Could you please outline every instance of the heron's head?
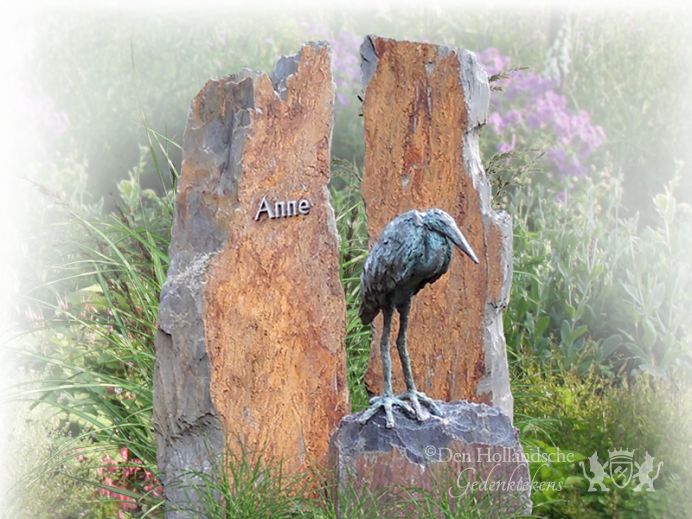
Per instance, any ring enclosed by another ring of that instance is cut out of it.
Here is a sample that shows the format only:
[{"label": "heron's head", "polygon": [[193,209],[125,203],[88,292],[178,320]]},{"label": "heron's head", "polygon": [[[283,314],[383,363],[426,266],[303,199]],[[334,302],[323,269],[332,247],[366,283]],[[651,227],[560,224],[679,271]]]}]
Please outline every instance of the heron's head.
[{"label": "heron's head", "polygon": [[440,209],[430,209],[424,215],[424,222],[427,227],[445,236],[474,262],[478,264],[479,260],[468,242],[468,241],[457,225],[454,219],[447,213]]}]

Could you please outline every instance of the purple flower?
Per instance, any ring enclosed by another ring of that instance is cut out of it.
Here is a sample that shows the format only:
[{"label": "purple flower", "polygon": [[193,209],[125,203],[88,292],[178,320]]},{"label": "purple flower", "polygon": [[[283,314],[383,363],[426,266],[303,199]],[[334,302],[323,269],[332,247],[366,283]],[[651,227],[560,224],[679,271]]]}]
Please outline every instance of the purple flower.
[{"label": "purple flower", "polygon": [[487,119],[487,123],[492,126],[496,134],[502,134],[506,126],[505,122],[499,112],[495,111],[490,114]]},{"label": "purple flower", "polygon": [[567,167],[567,157],[564,148],[551,148],[546,151],[545,156],[548,163],[555,167],[556,171],[566,171]]},{"label": "purple flower", "polygon": [[[494,133],[503,139],[497,147],[498,151],[505,152],[516,149],[517,135],[523,140],[536,139],[543,143],[547,142],[546,160],[550,170],[558,176],[569,177],[585,176],[588,172],[588,159],[605,141],[606,136],[602,127],[593,125],[589,113],[583,110],[575,110],[570,107],[565,96],[559,92],[559,85],[553,79],[528,71],[516,71],[508,78],[497,82],[502,88],[502,94],[493,97],[488,122]],[[489,74],[493,75],[508,69],[512,60],[494,48],[489,48],[477,54]]]},{"label": "purple flower", "polygon": [[510,152],[514,150],[516,146],[516,134],[512,134],[512,137],[511,142],[507,143],[504,142],[499,144],[498,149],[499,153],[506,153]]},{"label": "purple flower", "polygon": [[314,39],[325,40],[330,43],[332,51],[332,67],[337,89],[336,97],[338,106],[347,107],[355,100],[360,87],[360,48],[361,38],[353,33],[345,30],[336,33],[325,27],[317,25],[309,25],[306,32]]},{"label": "purple flower", "polygon": [[510,58],[501,54],[497,48],[488,48],[477,54],[477,56],[480,62],[483,63],[487,73],[491,76],[499,73],[508,68],[511,60]]},{"label": "purple flower", "polygon": [[505,115],[505,119],[508,125],[515,125],[523,123],[523,116],[521,111],[512,109],[508,111]]}]

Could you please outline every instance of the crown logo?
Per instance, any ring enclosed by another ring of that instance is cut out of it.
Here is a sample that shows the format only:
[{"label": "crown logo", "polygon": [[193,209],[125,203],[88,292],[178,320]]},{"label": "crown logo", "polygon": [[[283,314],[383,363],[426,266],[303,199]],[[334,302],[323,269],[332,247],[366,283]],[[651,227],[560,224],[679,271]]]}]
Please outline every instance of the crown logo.
[{"label": "crown logo", "polygon": [[609,458],[612,459],[617,457],[621,457],[632,458],[634,454],[634,450],[628,451],[630,450],[621,450],[615,449],[617,450],[610,450],[608,451],[609,455]]}]

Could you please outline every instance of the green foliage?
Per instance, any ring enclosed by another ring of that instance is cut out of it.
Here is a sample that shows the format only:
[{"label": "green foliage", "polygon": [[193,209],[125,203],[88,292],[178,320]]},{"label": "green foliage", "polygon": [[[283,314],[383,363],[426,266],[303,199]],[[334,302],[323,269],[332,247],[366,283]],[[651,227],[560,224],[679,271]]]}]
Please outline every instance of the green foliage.
[{"label": "green foliage", "polygon": [[[285,518],[296,517],[303,504],[306,478],[302,477],[289,477],[284,474],[281,460],[267,459],[257,453],[250,453],[244,447],[238,455],[226,449],[222,456],[213,463],[209,473],[192,471],[182,477],[193,484],[200,506],[199,513],[206,518],[219,518],[252,519],[260,517]],[[196,509],[188,512],[195,515]]]},{"label": "green foliage", "polygon": [[[692,469],[687,462],[692,454],[687,438],[692,430],[691,385],[681,388],[672,382],[654,387],[647,376],[617,387],[594,371],[581,375],[564,368],[561,360],[555,358],[549,367],[542,366],[536,361],[525,357],[523,373],[513,381],[515,400],[515,423],[520,431],[520,439],[531,462],[530,469],[534,485],[533,499],[536,513],[548,517],[611,517],[619,514],[623,517],[661,517],[678,516],[692,504],[681,482],[692,478]],[[660,476],[655,482],[655,492],[634,492],[632,484],[619,488],[609,476],[604,480],[609,492],[588,492],[588,482],[584,474],[590,475],[587,458],[595,452],[604,463],[609,457],[608,451],[616,449],[634,450],[634,461],[641,461],[647,452],[663,463]]]},{"label": "green foliage", "polygon": [[690,83],[690,67],[679,66],[692,60],[692,45],[687,37],[692,27],[692,17],[677,15],[674,11],[604,12],[592,17],[571,16],[566,21],[571,27],[571,64],[563,88],[578,105],[591,113],[593,120],[604,127],[609,138],[602,157],[614,171],[623,173],[625,179],[624,206],[631,213],[640,212],[645,223],[653,225],[655,216],[652,194],[660,191],[677,173],[681,174],[679,197],[688,203],[692,202],[692,180],[689,142],[692,137],[692,98],[683,86]]},{"label": "green foliage", "polygon": [[567,366],[585,374],[594,364],[605,373],[632,375],[642,371],[659,376],[688,377],[692,365],[691,330],[685,311],[692,303],[691,280],[688,264],[692,246],[692,239],[685,229],[691,223],[692,212],[688,206],[676,202],[671,190],[656,196],[657,224],[639,231],[636,218],[621,216],[621,183],[612,177],[604,176],[595,181],[583,180],[559,202],[544,186],[532,185],[530,190],[515,191],[511,210],[514,218],[514,274],[511,303],[505,315],[505,330],[512,354],[533,356],[547,363],[558,351]]},{"label": "green foliage", "polygon": [[[51,10],[38,15],[35,59],[36,83],[46,90],[35,94],[49,94],[58,109],[66,115],[69,122],[67,129],[55,143],[61,152],[77,152],[88,160],[90,190],[100,195],[110,193],[114,179],[122,179],[126,171],[138,162],[137,145],[148,140],[146,127],[161,128],[176,141],[181,141],[190,101],[210,77],[218,77],[239,71],[244,67],[269,71],[279,55],[295,53],[303,42],[298,20],[276,16],[269,25],[261,14],[249,12],[244,14],[242,23],[229,24],[238,14],[195,16],[172,11],[161,12],[153,16],[144,12],[113,11],[106,15],[95,11],[75,13]],[[177,165],[181,157],[178,150],[171,150],[171,158]],[[150,163],[148,173],[153,177],[155,171]]]},{"label": "green foliage", "polygon": [[358,315],[360,300],[360,275],[368,250],[368,237],[364,203],[360,191],[361,175],[356,165],[337,160],[333,162],[332,171],[331,199],[336,215],[336,221],[340,239],[340,275],[345,294],[347,311],[346,345],[348,378],[353,411],[358,411],[368,406],[368,398],[364,379],[370,352],[371,332],[370,327],[362,324]]},{"label": "green foliage", "polygon": [[484,480],[472,480],[467,478],[465,473],[459,473],[459,468],[452,464],[433,476],[430,490],[418,488],[405,488],[400,489],[404,497],[401,502],[402,518],[407,517],[458,519],[483,519],[489,517],[506,517],[506,506],[512,506],[511,502],[496,501],[491,492],[474,491],[474,486],[483,486]]},{"label": "green foliage", "polygon": [[[689,430],[689,426],[651,412],[669,408],[655,405],[657,397],[678,392],[672,381],[687,363],[689,330],[682,309],[687,304],[685,254],[690,238],[682,231],[690,211],[668,192],[657,197],[661,225],[638,231],[634,219],[619,216],[619,183],[611,178],[579,184],[560,202],[544,186],[532,184],[523,173],[518,184],[507,176],[504,204],[515,218],[515,266],[513,291],[505,322],[515,388],[516,420],[528,452],[570,452],[576,462],[593,453],[620,446],[646,450],[666,462],[665,486],[654,495],[636,494],[626,488],[607,495],[585,492],[583,473],[577,464],[532,464],[535,480],[554,484],[533,493],[538,513],[603,516],[618,510],[650,508],[652,514],[678,506],[686,473],[677,456],[664,455],[660,424],[669,422],[671,431]],[[27,352],[27,365],[43,375],[40,385],[25,390],[24,396],[54,407],[72,436],[101,452],[114,452],[126,445],[148,470],[155,471],[155,455],[151,421],[152,344],[159,289],[165,277],[173,193],[160,197],[140,184],[146,152],[156,164],[167,164],[166,141],[152,131],[151,147],[142,150],[141,164],[118,187],[121,200],[116,213],[100,216],[97,210],[71,212],[70,221],[80,232],[60,248],[66,253],[60,276],[36,291],[56,296],[33,300],[36,307],[52,314],[48,324],[29,335],[33,345]],[[359,192],[360,178],[356,165],[336,161],[331,192],[340,236],[341,276],[347,300],[347,332],[348,378],[355,410],[367,405],[363,379],[370,348],[370,332],[358,320],[359,276],[367,249],[367,231],[364,208]],[[241,515],[263,507],[314,517],[333,517],[329,497],[310,503],[295,501],[289,482],[273,469],[235,459],[235,469],[218,479],[206,479],[207,503],[220,518],[235,506]],[[440,496],[416,494],[423,516],[441,512],[453,517]],[[141,489],[121,489],[136,497],[141,508],[156,507],[159,501]],[[372,497],[356,493],[350,498],[363,515]],[[90,476],[77,476],[100,489],[95,472],[97,459]],[[663,284],[662,294],[652,300],[646,288]],[[652,389],[647,372],[661,375]],[[120,506],[101,499],[102,507]],[[646,337],[652,327],[657,341]],[[249,492],[258,485],[267,492]],[[60,472],[75,472],[66,464]],[[666,268],[651,269],[661,261]],[[681,437],[673,445],[686,445]]]},{"label": "green foliage", "polygon": [[[604,127],[609,138],[598,159],[598,166],[611,164],[616,172],[625,174],[628,205],[632,210],[649,208],[652,193],[673,175],[678,163],[692,164],[686,143],[692,134],[689,117],[690,99],[684,87],[689,83],[689,67],[681,67],[692,55],[688,38],[690,19],[669,13],[592,13],[587,16],[550,11],[530,12],[510,8],[492,11],[453,7],[438,9],[420,5],[402,9],[387,7],[375,10],[295,10],[292,16],[273,17],[245,10],[194,16],[173,11],[150,16],[135,12],[81,13],[50,12],[38,15],[34,57],[36,82],[44,90],[31,93],[49,98],[56,111],[67,116],[67,128],[58,140],[60,151],[86,157],[91,188],[103,194],[138,161],[137,144],[146,140],[141,123],[164,130],[175,140],[180,142],[190,101],[209,77],[220,77],[247,67],[268,71],[279,55],[294,53],[304,41],[329,37],[336,53],[339,35],[345,32],[357,39],[367,34],[380,34],[395,38],[429,41],[480,51],[495,46],[518,66],[542,74],[559,33],[567,51],[561,89],[575,108],[588,110],[594,122]],[[348,109],[337,108],[333,156],[349,161],[362,161],[362,127],[359,101],[351,95]],[[496,141],[485,140],[486,158],[495,152]],[[682,177],[688,201],[692,192],[686,169]],[[230,26],[226,21],[240,17],[244,22]],[[353,59],[357,59],[357,44],[352,47]],[[173,151],[173,161],[178,164],[179,152]],[[518,143],[538,148],[538,142]]]},{"label": "green foliage", "polygon": [[[130,171],[129,178],[118,183],[121,202],[116,212],[102,216],[81,214],[63,199],[57,202],[65,210],[64,219],[79,232],[60,245],[62,262],[56,270],[61,275],[36,288],[33,292],[41,295],[28,298],[37,315],[51,315],[47,318],[35,318],[35,330],[24,337],[24,367],[41,375],[18,389],[18,396],[35,400],[33,405],[46,404],[55,408],[77,442],[90,442],[105,452],[117,452],[125,446],[133,457],[141,461],[142,471],[157,473],[155,445],[152,423],[152,389],[154,358],[153,342],[160,289],[165,279],[173,197],[170,191],[160,198],[151,189],[141,189],[140,180],[148,150],[142,148],[142,159],[138,167]],[[123,494],[137,500],[138,509],[144,510],[157,505],[160,499],[135,478],[129,478],[134,488],[121,488]],[[161,143],[154,133],[152,142]],[[90,480],[98,485],[93,474]]]},{"label": "green foliage", "polygon": [[238,454],[227,450],[213,463],[209,472],[190,471],[181,477],[179,490],[195,492],[200,502],[200,510],[182,510],[209,519],[220,518],[248,519],[259,517],[333,519],[337,517],[365,519],[383,517],[384,509],[388,518],[484,518],[500,509],[500,504],[493,501],[490,495],[482,495],[466,488],[467,482],[452,470],[444,471],[435,478],[430,490],[403,486],[377,491],[370,489],[367,482],[352,480],[344,486],[338,485],[335,473],[318,469],[290,477],[284,474],[282,462],[267,455],[265,451],[252,452],[240,445]]},{"label": "green foliage", "polygon": [[108,506],[95,500],[93,487],[82,481],[89,478],[96,456],[89,449],[88,442],[65,441],[69,432],[59,419],[46,412],[30,412],[27,405],[15,405],[15,416],[11,427],[5,430],[11,439],[22,438],[22,442],[17,442],[2,471],[12,476],[13,482],[5,517],[20,519],[31,519],[39,517],[49,517],[57,519],[69,519],[89,513],[89,517],[102,518],[109,517],[104,513]]}]

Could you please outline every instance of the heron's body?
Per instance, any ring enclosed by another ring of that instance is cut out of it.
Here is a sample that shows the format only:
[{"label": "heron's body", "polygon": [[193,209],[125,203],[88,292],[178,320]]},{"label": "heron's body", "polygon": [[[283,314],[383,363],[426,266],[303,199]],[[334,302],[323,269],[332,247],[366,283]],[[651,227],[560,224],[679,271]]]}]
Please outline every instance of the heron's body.
[{"label": "heron's body", "polygon": [[424,214],[414,209],[397,217],[386,226],[366,261],[361,278],[361,297],[360,318],[366,324],[370,323],[381,309],[387,306],[397,308],[408,301],[426,285],[432,283],[447,272],[451,258],[452,248],[448,238],[426,225]]},{"label": "heron's body", "polygon": [[[427,404],[436,415],[439,411],[433,401],[415,389],[406,343],[406,331],[411,300],[424,286],[434,282],[447,272],[452,254],[452,246],[456,245],[474,261],[479,263],[474,252],[450,215],[439,209],[432,209],[425,212],[413,210],[399,215],[385,227],[365,263],[361,278],[361,295],[360,318],[366,324],[371,323],[381,310],[384,316],[381,346],[384,376],[384,394],[371,400],[372,406],[362,415],[362,422],[366,421],[381,407],[385,408],[387,419],[387,427],[393,427],[392,405],[400,405],[419,419],[423,419],[419,399]],[[395,398],[392,393],[389,341],[391,318],[394,308],[400,313],[400,323],[397,344],[408,392]],[[412,406],[403,400],[411,401]]]}]

